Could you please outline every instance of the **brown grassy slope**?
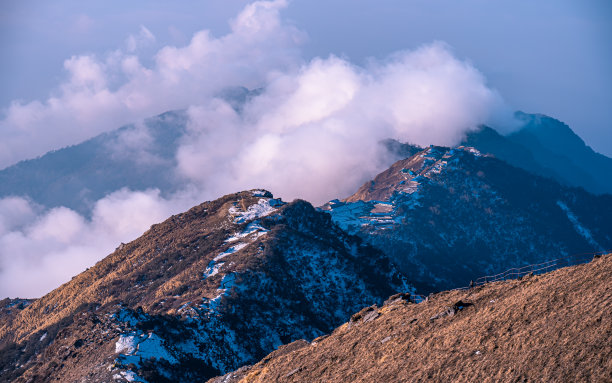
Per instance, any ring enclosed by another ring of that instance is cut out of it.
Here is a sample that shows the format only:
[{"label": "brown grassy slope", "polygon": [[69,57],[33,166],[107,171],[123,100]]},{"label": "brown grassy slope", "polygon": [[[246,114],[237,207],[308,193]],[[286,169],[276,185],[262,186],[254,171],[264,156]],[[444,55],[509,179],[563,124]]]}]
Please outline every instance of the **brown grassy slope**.
[{"label": "brown grassy slope", "polygon": [[[466,291],[443,292],[420,304],[412,304],[398,299],[374,310],[380,315],[372,320],[357,319],[339,327],[329,337],[311,342],[298,342],[277,351],[252,367],[239,370],[222,382],[416,382],[420,381],[469,382],[608,382],[612,381],[612,253],[586,264],[562,269],[544,275],[527,277],[518,280],[494,283]],[[431,319],[461,300],[468,306],[454,314]]]},{"label": "brown grassy slope", "polygon": [[201,272],[223,244],[225,239],[238,227],[226,213],[236,200],[241,200],[247,206],[258,202],[249,191],[226,196],[217,200],[199,205],[186,212],[171,217],[163,223],[154,225],[138,239],[120,247],[93,267],[75,277],[69,282],[54,290],[14,315],[11,321],[0,323],[0,341],[21,342],[27,337],[57,324],[79,312],[81,307],[91,305],[99,306],[112,305],[121,302],[129,306],[141,306],[151,313],[171,313],[185,301],[213,294],[218,285],[211,277],[211,283],[202,283]]}]

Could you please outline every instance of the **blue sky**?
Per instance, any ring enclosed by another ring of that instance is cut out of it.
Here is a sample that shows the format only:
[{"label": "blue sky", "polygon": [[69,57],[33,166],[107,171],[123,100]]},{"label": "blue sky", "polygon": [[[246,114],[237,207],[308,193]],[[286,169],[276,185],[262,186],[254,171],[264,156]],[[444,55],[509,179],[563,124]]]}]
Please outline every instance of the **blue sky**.
[{"label": "blue sky", "polygon": [[[359,65],[367,65],[369,57],[382,58],[395,51],[414,48],[435,41],[445,41],[459,59],[466,60],[483,73],[490,87],[497,90],[512,108],[548,114],[567,123],[596,150],[612,157],[612,31],[611,27],[612,3],[604,0],[571,1],[567,0],[518,1],[450,0],[335,0],[331,1],[293,0],[282,12],[283,18],[305,33],[307,39],[300,47],[304,60],[335,54]],[[182,46],[188,43],[194,32],[207,28],[214,36],[222,36],[229,31],[228,21],[238,13],[249,1],[112,1],[26,0],[5,2],[0,5],[0,43],[4,51],[0,66],[0,108],[6,109],[14,99],[28,102],[45,99],[55,93],[67,75],[63,63],[73,55],[91,54],[103,56],[126,45],[126,39],[131,35],[137,36],[143,25],[156,39],[140,47],[138,54],[144,66],[159,48],[166,45]]]}]

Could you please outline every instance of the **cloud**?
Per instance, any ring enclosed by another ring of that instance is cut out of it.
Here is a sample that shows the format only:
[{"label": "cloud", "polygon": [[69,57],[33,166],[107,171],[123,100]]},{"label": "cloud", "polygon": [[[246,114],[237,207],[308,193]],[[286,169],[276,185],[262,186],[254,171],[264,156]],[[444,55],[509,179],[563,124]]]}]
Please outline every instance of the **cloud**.
[{"label": "cloud", "polygon": [[101,58],[95,55],[73,56],[64,62],[67,80],[46,100],[29,102],[15,101],[4,111],[4,117],[0,122],[0,169],[21,160],[41,155],[47,151],[80,142],[99,133],[115,129],[119,126],[166,111],[204,102],[209,97],[227,86],[245,86],[251,88],[263,86],[270,73],[284,70],[300,61],[298,44],[305,36],[294,27],[282,21],[279,12],[286,4],[286,1],[256,2],[248,5],[231,23],[231,31],[218,39],[205,30],[196,33],[185,47],[165,46],[154,55],[151,67],[145,67],[136,53],[138,44],[154,40],[153,34],[142,26],[138,37],[127,38],[127,52],[117,50]]},{"label": "cloud", "polygon": [[124,189],[113,193],[96,203],[91,219],[87,219],[75,212],[65,207],[54,208],[39,215],[34,214],[37,208],[24,199],[15,197],[0,199],[0,218],[7,219],[9,225],[0,220],[0,297],[38,297],[46,293],[85,269],[92,266],[104,256],[110,253],[122,242],[127,242],[142,234],[153,223],[162,221],[171,215],[187,209],[196,203],[193,196],[185,192],[168,199],[162,198],[158,190],[151,190],[135,192]]},{"label": "cloud", "polygon": [[410,51],[399,52],[383,61],[371,61],[368,67],[362,68],[338,57],[316,58],[296,71],[279,74],[268,83],[262,94],[251,99],[239,114],[222,100],[215,100],[206,105],[193,107],[189,111],[191,122],[189,132],[178,152],[178,169],[181,174],[195,181],[212,196],[252,187],[264,187],[287,199],[304,198],[318,204],[330,199],[349,195],[362,183],[389,166],[395,160],[378,144],[382,140],[390,138],[423,146],[432,144],[450,146],[458,144],[466,133],[507,111],[500,96],[486,86],[484,77],[469,64],[455,58],[444,43],[435,43]]},{"label": "cloud", "polygon": [[[187,46],[164,46],[148,61],[138,56],[140,45],[154,42],[155,36],[143,26],[138,36],[128,37],[126,51],[118,50],[101,57],[94,55],[73,56],[64,62],[67,79],[47,101],[13,102],[0,123],[0,167],[77,142],[99,133],[173,109],[187,109],[189,122],[176,154],[176,179],[187,183],[187,189],[164,199],[158,190],[133,191],[121,189],[98,201],[87,218],[65,207],[47,209],[19,196],[0,199],[0,296],[35,297],[45,293],[110,253],[119,243],[134,239],[151,225],[204,200],[240,190],[265,187],[284,199],[304,198],[316,204],[353,193],[361,184],[396,161],[378,142],[389,138],[420,145],[453,145],[481,124],[492,121],[511,127],[510,111],[498,94],[487,86],[484,76],[469,63],[456,58],[449,47],[439,42],[404,51],[360,66],[336,56],[303,60],[299,47],[307,36],[281,18],[280,12],[288,4],[282,0],[250,3],[230,24],[230,33],[219,38],[204,30],[194,34]],[[112,156],[133,159],[134,164],[161,162],[154,152],[153,138],[142,123],[138,123],[122,132],[113,142]],[[255,90],[238,109],[234,101],[219,96],[238,86]]]},{"label": "cloud", "polygon": [[19,228],[33,220],[40,209],[39,207],[32,204],[24,198],[18,197],[7,197],[0,200],[0,235],[4,235],[6,233]]},{"label": "cloud", "polygon": [[144,26],[142,24],[138,35],[131,35],[127,38],[126,43],[126,47],[128,52],[132,52],[136,51],[140,47],[150,45],[156,41],[156,39],[152,32]]}]

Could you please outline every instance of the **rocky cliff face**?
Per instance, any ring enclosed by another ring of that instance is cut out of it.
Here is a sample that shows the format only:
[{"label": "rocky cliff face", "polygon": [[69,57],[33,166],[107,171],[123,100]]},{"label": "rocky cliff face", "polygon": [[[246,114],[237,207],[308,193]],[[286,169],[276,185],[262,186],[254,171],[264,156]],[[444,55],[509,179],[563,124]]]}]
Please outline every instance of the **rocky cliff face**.
[{"label": "rocky cliff face", "polygon": [[332,201],[323,207],[342,228],[357,235],[389,255],[422,293],[467,286],[470,280],[510,268],[575,254],[612,248],[612,195],[594,196],[581,189],[566,188],[552,180],[536,176],[468,147],[449,148],[431,147],[409,158],[399,161],[344,201]]},{"label": "rocky cliff face", "polygon": [[520,280],[492,283],[469,290],[452,291],[436,294],[423,303],[413,304],[397,296],[388,300],[382,307],[372,306],[362,310],[328,336],[311,341],[298,341],[281,348],[254,365],[215,379],[210,383],[309,382],[411,382],[433,381],[438,382],[547,382],[612,381],[612,318],[609,314],[609,303],[612,298],[612,253],[586,264],[562,269],[543,275],[525,277]]},{"label": "rocky cliff face", "polygon": [[328,215],[317,211],[304,200],[284,203],[265,191],[256,190],[227,196],[198,206],[151,227],[141,238],[124,245],[93,267],[44,297],[31,302],[3,301],[2,322],[0,326],[0,379],[23,381],[142,381],[161,382],[202,380],[253,363],[280,345],[300,338],[312,339],[328,332],[363,306],[379,302],[392,293],[411,289],[386,256],[335,226]]}]

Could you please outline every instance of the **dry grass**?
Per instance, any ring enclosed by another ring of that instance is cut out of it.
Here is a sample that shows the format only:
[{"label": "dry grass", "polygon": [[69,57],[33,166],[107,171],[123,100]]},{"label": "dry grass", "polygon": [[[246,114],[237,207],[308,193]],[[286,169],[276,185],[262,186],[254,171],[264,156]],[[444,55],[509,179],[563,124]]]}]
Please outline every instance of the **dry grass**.
[{"label": "dry grass", "polygon": [[[437,294],[425,303],[415,304],[397,300],[378,310],[379,316],[370,321],[361,320],[341,326],[328,337],[307,345],[301,344],[288,352],[276,352],[251,368],[236,373],[231,382],[417,382],[423,381],[456,382],[612,382],[612,255],[608,254],[588,264],[561,269],[544,275],[528,277],[519,280],[494,283],[466,291],[454,291]],[[431,320],[460,300],[470,305],[454,314]]]},{"label": "dry grass", "polygon": [[171,217],[163,223],[152,226],[143,236],[132,242],[121,246],[114,252],[91,268],[75,277],[70,281],[41,298],[34,301],[30,306],[5,318],[0,324],[0,345],[23,342],[37,332],[45,330],[71,318],[84,305],[108,306],[122,302],[135,307],[141,306],[151,313],[164,313],[172,310],[192,297],[206,296],[216,289],[215,281],[202,281],[201,272],[231,231],[236,230],[236,225],[227,217],[227,210],[237,198],[248,199],[247,203],[256,203],[257,199],[252,197],[251,193],[242,193],[224,197],[212,202],[207,202],[195,207],[184,213]]}]

